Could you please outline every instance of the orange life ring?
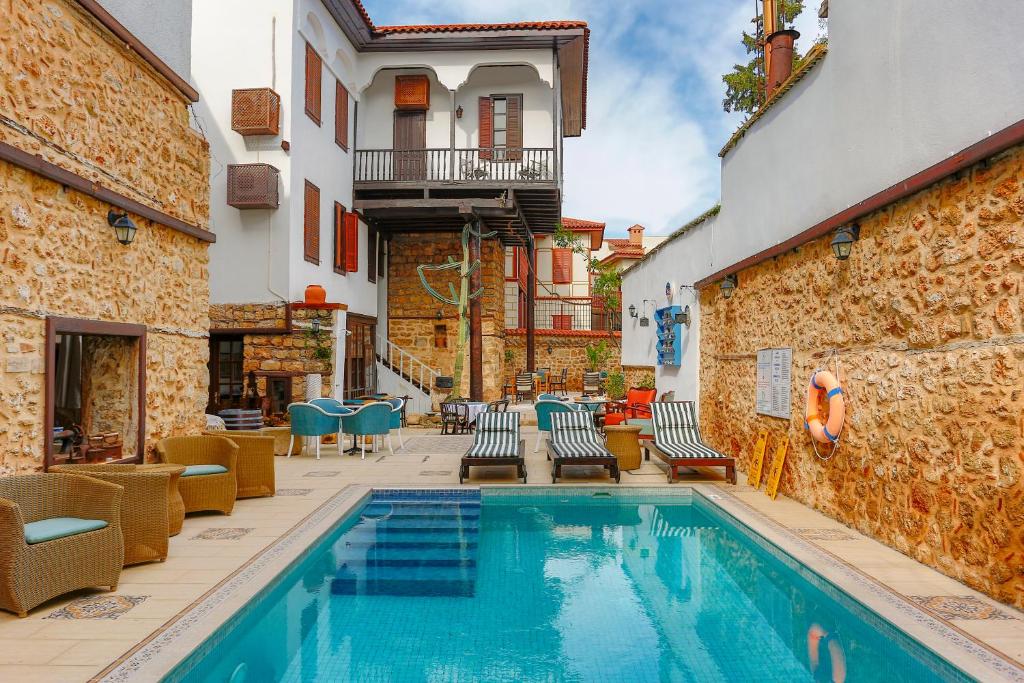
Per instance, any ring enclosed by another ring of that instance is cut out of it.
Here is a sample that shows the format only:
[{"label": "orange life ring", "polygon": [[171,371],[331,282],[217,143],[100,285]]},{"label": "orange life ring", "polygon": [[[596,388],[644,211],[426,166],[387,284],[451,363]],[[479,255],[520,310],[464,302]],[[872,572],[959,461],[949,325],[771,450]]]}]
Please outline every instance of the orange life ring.
[{"label": "orange life ring", "polygon": [[[817,370],[812,375],[808,386],[805,419],[805,427],[816,441],[823,443],[835,443],[838,439],[844,424],[845,416],[845,402],[842,389],[838,381],[833,374],[825,370]],[[827,421],[823,423],[821,419],[817,414],[818,405],[823,392],[828,399],[829,409]]]}]

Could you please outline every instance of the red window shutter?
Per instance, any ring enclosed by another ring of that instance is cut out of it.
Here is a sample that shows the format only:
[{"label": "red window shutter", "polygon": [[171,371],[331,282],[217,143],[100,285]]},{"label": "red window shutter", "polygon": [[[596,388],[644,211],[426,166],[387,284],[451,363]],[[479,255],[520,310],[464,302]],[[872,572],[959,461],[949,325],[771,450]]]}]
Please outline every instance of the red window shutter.
[{"label": "red window shutter", "polygon": [[345,267],[347,272],[353,273],[358,271],[358,225],[359,223],[357,214],[349,212],[345,214]]},{"label": "red window shutter", "polygon": [[367,275],[368,281],[375,283],[377,278],[377,239],[378,235],[376,227],[368,226],[367,253],[367,261],[368,259]]},{"label": "red window shutter", "polygon": [[305,260],[312,263],[319,264],[320,203],[320,189],[306,179],[304,197],[304,254]]},{"label": "red window shutter", "polygon": [[346,252],[345,247],[345,241],[344,218],[346,214],[344,207],[340,203],[334,202],[334,252],[333,267],[335,272],[341,274],[346,274],[346,269],[345,256]]},{"label": "red window shutter", "polygon": [[506,97],[507,107],[507,131],[506,135],[507,157],[511,161],[521,161],[523,157],[522,149],[523,145],[522,106],[522,95],[510,95]]},{"label": "red window shutter", "polygon": [[481,159],[492,159],[493,137],[493,108],[491,96],[479,97],[479,142],[478,146],[481,150],[479,154]]},{"label": "red window shutter", "polygon": [[321,92],[322,70],[321,58],[310,44],[306,42],[305,65],[305,112],[319,127],[321,124]]},{"label": "red window shutter", "polygon": [[348,142],[348,130],[349,96],[347,90],[340,82],[336,81],[335,132],[335,141],[341,148],[347,151],[349,147]]},{"label": "red window shutter", "polygon": [[552,282],[558,284],[572,283],[572,251],[568,248],[552,248]]}]

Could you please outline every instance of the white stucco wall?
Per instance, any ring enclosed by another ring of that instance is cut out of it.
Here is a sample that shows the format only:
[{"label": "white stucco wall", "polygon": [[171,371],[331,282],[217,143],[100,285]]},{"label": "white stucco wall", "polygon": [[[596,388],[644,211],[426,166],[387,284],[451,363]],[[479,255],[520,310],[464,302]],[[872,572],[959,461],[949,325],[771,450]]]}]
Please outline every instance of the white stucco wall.
[{"label": "white stucco wall", "polygon": [[192,0],[100,0],[101,5],[183,79],[192,83],[190,58],[191,46],[190,32],[192,21]]},{"label": "white stucco wall", "polygon": [[[192,53],[195,76],[193,81],[201,97],[195,108],[198,123],[210,145],[211,169],[210,225],[218,240],[210,249],[210,279],[211,303],[250,303],[279,301],[288,297],[289,220],[288,209],[291,166],[289,155],[281,149],[281,140],[291,140],[291,107],[288,99],[292,76],[288,57],[293,39],[291,5],[269,0],[220,0],[216,2],[195,2],[192,36]],[[228,164],[264,162],[279,168],[281,176],[279,188],[281,208],[274,210],[240,210],[227,204],[226,197]],[[231,129],[231,89],[270,86],[282,97],[281,135],[243,137]]]},{"label": "white stucco wall", "polygon": [[449,92],[439,83],[433,71],[429,69],[386,69],[378,72],[373,82],[362,94],[360,100],[358,142],[358,149],[392,149],[394,125],[394,96],[395,78],[400,75],[427,75],[430,82],[430,107],[426,114],[426,147],[431,148],[448,148],[450,140],[451,109]]},{"label": "white stucco wall", "polygon": [[[903,0],[897,3],[843,1],[830,3],[828,55],[751,128],[722,161],[722,205],[720,214],[666,245],[624,275],[622,309],[634,304],[639,311],[643,298],[664,302],[665,281],[688,285],[788,239],[856,203],[936,163],[1024,117],[1024,88],[1019,87],[1024,61],[1017,34],[1024,23],[1024,4],[1011,0],[994,0],[980,12],[977,4],[948,0]],[[657,371],[659,391],[676,389],[678,399],[697,399],[699,312],[685,293],[679,304],[690,302],[694,320],[686,336],[682,369]],[[656,362],[654,327],[643,328],[625,314],[623,328],[623,364],[647,365]]]}]

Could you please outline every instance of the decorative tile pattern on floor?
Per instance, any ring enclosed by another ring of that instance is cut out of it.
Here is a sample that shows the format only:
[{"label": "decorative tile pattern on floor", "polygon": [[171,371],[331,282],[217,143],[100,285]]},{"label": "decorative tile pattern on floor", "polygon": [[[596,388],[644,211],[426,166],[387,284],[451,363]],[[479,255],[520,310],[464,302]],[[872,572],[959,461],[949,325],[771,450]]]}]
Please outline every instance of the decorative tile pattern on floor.
[{"label": "decorative tile pattern on floor", "polygon": [[399,454],[406,455],[441,454],[452,453],[462,455],[472,446],[474,437],[470,435],[438,435],[436,436],[417,436],[405,439],[405,447],[400,450]]},{"label": "decorative tile pattern on floor", "polygon": [[45,619],[71,619],[75,620],[92,619],[116,619],[129,611],[135,606],[145,601],[150,596],[106,595],[79,598],[48,615]]},{"label": "decorative tile pattern on floor", "polygon": [[424,470],[419,472],[419,476],[447,476],[452,474],[452,470]]},{"label": "decorative tile pattern on floor", "polygon": [[190,538],[193,540],[239,540],[255,529],[251,528],[209,528]]},{"label": "decorative tile pattern on floor", "polygon": [[809,540],[834,541],[838,541],[857,540],[856,537],[839,529],[823,528],[794,528],[793,531],[802,537]]},{"label": "decorative tile pattern on floor", "polygon": [[314,489],[300,488],[285,488],[281,489],[277,489],[275,495],[278,496],[305,496],[312,492]]},{"label": "decorative tile pattern on floor", "polygon": [[338,470],[327,471],[329,470],[315,470],[307,473],[302,476],[313,478],[325,478],[339,476],[342,472]]},{"label": "decorative tile pattern on floor", "polygon": [[930,610],[945,619],[976,620],[1007,620],[1016,619],[1016,617],[972,596],[907,596],[913,601]]}]

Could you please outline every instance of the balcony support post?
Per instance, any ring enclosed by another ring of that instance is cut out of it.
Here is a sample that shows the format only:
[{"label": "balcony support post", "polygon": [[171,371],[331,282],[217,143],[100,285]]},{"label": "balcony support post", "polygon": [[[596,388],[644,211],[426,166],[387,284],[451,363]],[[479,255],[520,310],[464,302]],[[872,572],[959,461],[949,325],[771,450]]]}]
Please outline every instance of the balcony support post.
[{"label": "balcony support post", "polygon": [[[483,375],[482,360],[483,356],[482,339],[482,297],[477,297],[470,300],[469,322],[470,326],[470,400],[477,401],[483,401]],[[472,220],[476,225],[476,234],[470,235],[470,263],[478,263],[481,258],[481,239],[479,235],[482,231],[479,218],[473,215]],[[481,268],[477,267],[470,276],[470,292],[479,291],[482,285]]]},{"label": "balcony support post", "polygon": [[528,270],[526,277],[526,371],[532,372],[536,369],[535,348],[535,307],[536,285],[536,273],[535,246],[532,233],[527,228],[527,256]]},{"label": "balcony support post", "polygon": [[456,179],[455,174],[455,147],[456,117],[455,113],[456,109],[456,92],[453,88],[450,92],[450,136],[449,159],[449,181],[453,183]]}]

